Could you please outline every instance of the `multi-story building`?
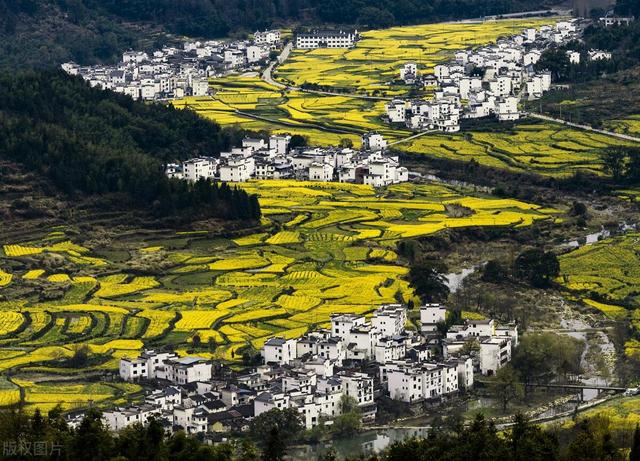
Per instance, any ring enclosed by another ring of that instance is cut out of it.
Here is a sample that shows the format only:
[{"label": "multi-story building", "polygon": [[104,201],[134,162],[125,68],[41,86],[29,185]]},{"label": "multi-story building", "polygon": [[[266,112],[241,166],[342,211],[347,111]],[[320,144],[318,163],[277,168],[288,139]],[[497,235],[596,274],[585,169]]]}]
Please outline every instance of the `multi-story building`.
[{"label": "multi-story building", "polygon": [[355,31],[329,30],[318,30],[307,33],[301,33],[296,36],[296,48],[304,49],[327,48],[350,48],[354,46],[359,37],[357,30]]}]

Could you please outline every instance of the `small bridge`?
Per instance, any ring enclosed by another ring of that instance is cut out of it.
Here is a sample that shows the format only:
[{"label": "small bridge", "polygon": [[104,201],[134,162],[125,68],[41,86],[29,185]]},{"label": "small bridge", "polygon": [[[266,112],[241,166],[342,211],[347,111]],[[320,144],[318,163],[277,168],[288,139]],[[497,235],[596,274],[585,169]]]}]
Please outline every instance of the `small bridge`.
[{"label": "small bridge", "polygon": [[[584,397],[585,391],[596,391],[596,396],[598,396],[604,392],[611,392],[620,393],[625,392],[628,388],[603,385],[576,384],[568,383],[548,383],[544,384],[540,383],[529,383],[519,382],[525,389],[540,388],[546,388],[547,390],[554,389],[559,389],[567,391],[573,391],[580,396],[580,401],[584,401]],[[488,380],[481,380],[475,380],[475,382],[485,385],[491,385],[492,382]]]}]

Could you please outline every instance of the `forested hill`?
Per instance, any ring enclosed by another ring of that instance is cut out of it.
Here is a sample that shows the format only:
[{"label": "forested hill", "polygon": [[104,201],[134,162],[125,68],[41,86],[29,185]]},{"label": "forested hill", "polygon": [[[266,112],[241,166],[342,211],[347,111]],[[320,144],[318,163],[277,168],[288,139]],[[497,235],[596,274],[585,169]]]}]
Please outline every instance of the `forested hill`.
[{"label": "forested hill", "polygon": [[212,217],[235,220],[255,220],[261,215],[257,198],[242,191],[204,181],[191,185],[184,181],[170,180],[164,175],[163,166],[168,161],[202,155],[214,155],[238,142],[243,134],[232,130],[221,130],[218,125],[201,118],[191,111],[174,109],[160,104],[146,104],[121,95],[92,88],[79,77],[72,77],[56,70],[0,75],[0,159],[16,162],[49,177],[59,189],[71,195],[122,194],[122,207],[140,207],[162,216],[175,215],[188,219]]},{"label": "forested hill", "polygon": [[431,22],[449,19],[458,19],[542,8],[546,5],[560,3],[558,0],[263,0],[0,0],[0,69],[11,69],[55,66],[65,61],[73,60],[85,64],[115,60],[123,50],[130,48],[140,49],[157,47],[168,39],[167,33],[208,38],[246,33],[272,26],[316,25],[330,23],[376,28],[402,24]]}]

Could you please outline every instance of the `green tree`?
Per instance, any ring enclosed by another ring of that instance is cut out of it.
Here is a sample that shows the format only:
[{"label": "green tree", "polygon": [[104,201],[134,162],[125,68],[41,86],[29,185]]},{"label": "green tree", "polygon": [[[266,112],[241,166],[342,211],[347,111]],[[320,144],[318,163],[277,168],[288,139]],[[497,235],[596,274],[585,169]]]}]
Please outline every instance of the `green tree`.
[{"label": "green tree", "polygon": [[[250,436],[259,444],[265,444],[271,435],[276,434],[279,440],[281,440],[285,445],[297,439],[301,436],[303,429],[302,421],[299,412],[294,408],[279,409],[275,408],[256,416],[251,422],[249,430]],[[278,430],[273,433],[273,429]]]},{"label": "green tree", "polygon": [[584,346],[583,342],[568,336],[551,333],[531,333],[523,336],[513,354],[511,364],[518,372],[526,384],[535,383],[547,383],[554,379],[565,378],[570,374],[580,374],[580,360]]},{"label": "green tree", "polygon": [[608,148],[601,156],[605,172],[611,175],[615,180],[619,180],[623,178],[625,174],[626,152],[620,148]]},{"label": "green tree", "polygon": [[353,141],[349,138],[341,138],[339,144],[340,147],[343,148],[353,148]]},{"label": "green tree", "polygon": [[577,434],[573,441],[569,444],[564,458],[568,461],[623,461],[624,457],[618,449],[613,441],[608,418],[601,416],[598,416],[580,421],[577,425]]},{"label": "green tree", "polygon": [[246,439],[242,439],[239,443],[237,449],[237,461],[258,461],[259,457],[258,451],[256,447],[250,440]]},{"label": "green tree", "polygon": [[515,277],[521,280],[526,281],[535,287],[547,287],[552,279],[558,276],[560,271],[560,266],[556,255],[552,252],[546,252],[540,249],[531,249],[525,251],[518,256],[514,263],[514,273]]},{"label": "green tree", "polygon": [[369,6],[362,9],[359,14],[358,21],[359,24],[372,28],[386,28],[392,26],[395,20],[393,14],[386,9],[381,9],[373,6]]},{"label": "green tree", "polygon": [[497,283],[501,283],[508,279],[507,271],[499,261],[494,260],[490,260],[484,265],[482,273],[482,280],[486,282]]},{"label": "green tree", "polygon": [[71,458],[78,461],[98,461],[107,460],[112,457],[114,449],[114,441],[110,431],[104,425],[101,412],[95,409],[89,409],[85,414],[83,419],[74,435],[70,448]]},{"label": "green tree", "polygon": [[286,444],[277,426],[272,426],[265,440],[261,459],[264,461],[281,461],[286,453]]},{"label": "green tree", "polygon": [[588,211],[587,206],[583,203],[578,201],[574,201],[571,207],[571,209],[570,214],[574,216],[579,216],[584,217],[587,215]]},{"label": "green tree", "polygon": [[521,379],[519,375],[511,366],[507,365],[497,370],[495,376],[490,385],[491,392],[501,404],[503,412],[506,412],[509,404],[514,401],[521,399],[524,395],[524,391],[523,386],[520,382]]},{"label": "green tree", "polygon": [[511,461],[546,461],[558,459],[559,454],[559,443],[556,436],[551,433],[543,431],[541,427],[530,423],[526,416],[518,412],[514,418],[514,424],[511,429],[507,432],[507,439],[511,447]]},{"label": "green tree", "polygon": [[308,146],[308,138],[304,136],[296,134],[294,134],[291,138],[289,143],[289,147],[293,149],[296,148],[304,147]]},{"label": "green tree", "polygon": [[429,260],[416,263],[410,267],[409,276],[410,285],[423,302],[427,303],[436,302],[442,302],[446,300],[449,294],[449,290],[444,273],[447,271],[446,267],[442,262]]},{"label": "green tree", "polygon": [[354,435],[361,429],[362,421],[361,411],[357,404],[357,402],[353,397],[344,395],[341,397],[340,404],[341,414],[334,419],[331,429],[334,434],[342,437],[346,437]]}]

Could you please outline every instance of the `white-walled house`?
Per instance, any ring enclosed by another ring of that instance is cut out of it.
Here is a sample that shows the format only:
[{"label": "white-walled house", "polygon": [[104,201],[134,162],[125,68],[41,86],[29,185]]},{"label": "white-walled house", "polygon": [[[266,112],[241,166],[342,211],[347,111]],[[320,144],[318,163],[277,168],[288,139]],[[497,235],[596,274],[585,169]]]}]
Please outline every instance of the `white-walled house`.
[{"label": "white-walled house", "polygon": [[344,313],[346,314],[333,314],[330,316],[331,324],[331,336],[338,337],[344,340],[349,340],[351,330],[357,326],[364,326],[366,322],[366,317],[353,314]]},{"label": "white-walled house", "polygon": [[182,163],[182,178],[194,182],[202,178],[207,179],[213,179],[217,172],[217,166],[218,164],[217,159],[211,158],[206,158],[196,158],[188,160]]},{"label": "white-walled house", "polygon": [[177,358],[176,354],[172,352],[157,352],[153,350],[146,350],[136,358],[123,357],[120,361],[119,366],[119,374],[121,378],[126,381],[135,381],[141,379],[156,379],[158,371],[163,366],[166,361],[173,360]]},{"label": "white-walled house", "polygon": [[285,155],[288,153],[288,149],[291,138],[291,135],[272,135],[269,139],[269,149],[274,150],[277,155]]},{"label": "white-walled house", "polygon": [[108,428],[113,431],[118,431],[136,423],[146,424],[150,418],[159,416],[162,412],[159,408],[149,405],[141,405],[139,406],[133,406],[125,408],[120,408],[104,412],[103,415],[103,420]]},{"label": "white-walled house", "polygon": [[338,375],[342,383],[343,394],[350,397],[353,397],[359,406],[366,406],[374,403],[374,395],[373,378],[364,373],[352,372],[342,372]]},{"label": "white-walled house", "polygon": [[440,397],[444,395],[458,392],[458,367],[447,364],[434,364],[430,363],[420,364],[401,362],[396,362],[386,366],[387,385],[390,397],[395,400],[411,403]]},{"label": "white-walled house", "polygon": [[165,360],[162,366],[157,369],[157,378],[168,380],[176,384],[184,384],[210,380],[212,375],[212,363],[206,359],[201,357],[190,356],[187,357]]},{"label": "white-walled house", "polygon": [[394,100],[386,105],[386,113],[390,123],[404,123],[407,119],[407,111],[406,102],[403,100]]},{"label": "white-walled house", "polygon": [[234,156],[229,157],[226,164],[220,165],[219,170],[220,180],[224,182],[244,182],[251,178],[251,168],[256,165],[252,161],[241,155]]},{"label": "white-walled house", "polygon": [[404,81],[405,83],[410,84],[414,83],[418,75],[417,68],[417,64],[414,62],[408,62],[401,67],[400,72],[400,79]]},{"label": "white-walled house", "polygon": [[608,60],[612,59],[612,53],[601,50],[589,50],[588,53],[588,59],[591,61]]},{"label": "white-walled house", "polygon": [[405,337],[399,336],[394,337],[383,337],[378,340],[374,347],[374,361],[380,364],[384,364],[404,358],[407,353],[407,341]]},{"label": "white-walled house", "polygon": [[318,30],[307,33],[300,33],[296,35],[295,44],[296,42],[296,48],[303,49],[328,48],[350,48],[354,46],[359,37],[357,30],[355,31],[329,30]]},{"label": "white-walled house", "polygon": [[375,132],[370,132],[362,135],[362,143],[363,149],[374,152],[379,151],[385,150],[387,146],[387,142],[384,137],[380,134]]},{"label": "white-walled house", "polygon": [[382,306],[375,311],[371,320],[372,325],[382,337],[389,337],[402,334],[407,320],[407,308],[400,304],[389,304]]},{"label": "white-walled house", "polygon": [[267,30],[263,31],[256,31],[253,36],[254,42],[259,45],[265,45],[263,44],[273,45],[279,43],[281,40],[281,34],[279,30]]},{"label": "white-walled house", "polygon": [[334,172],[334,167],[330,164],[318,162],[312,162],[308,168],[308,179],[311,181],[329,182],[333,180]]},{"label": "white-walled house", "polygon": [[569,60],[571,64],[579,64],[581,60],[581,57],[580,52],[569,50],[566,53]]},{"label": "white-walled house", "polygon": [[501,368],[511,360],[511,339],[504,337],[493,337],[485,339],[480,342],[480,371],[483,375],[492,376]]},{"label": "white-walled house", "polygon": [[420,307],[420,315],[421,331],[424,333],[433,332],[437,331],[437,324],[446,320],[447,308],[440,304],[426,304]]},{"label": "white-walled house", "polygon": [[288,340],[282,337],[273,337],[266,341],[263,347],[262,351],[264,362],[267,363],[288,364],[297,357],[296,339],[290,339]]},{"label": "white-walled house", "polygon": [[514,97],[507,97],[497,103],[496,109],[498,120],[503,121],[509,121],[518,120],[520,117],[520,113],[518,109],[518,98]]}]

